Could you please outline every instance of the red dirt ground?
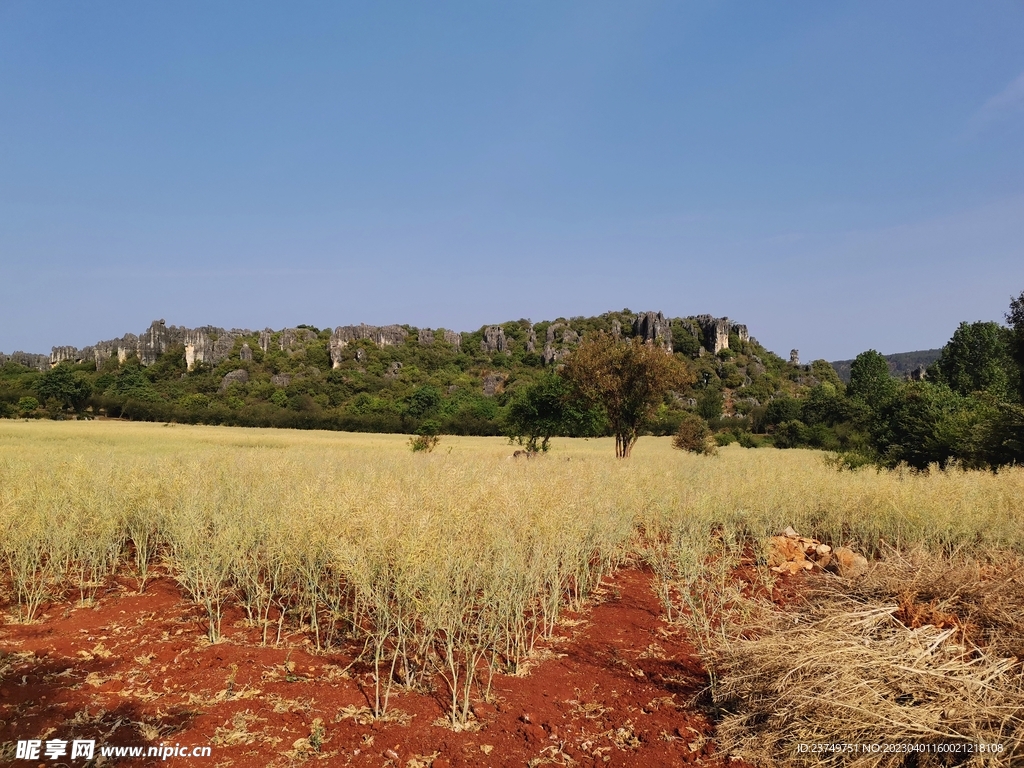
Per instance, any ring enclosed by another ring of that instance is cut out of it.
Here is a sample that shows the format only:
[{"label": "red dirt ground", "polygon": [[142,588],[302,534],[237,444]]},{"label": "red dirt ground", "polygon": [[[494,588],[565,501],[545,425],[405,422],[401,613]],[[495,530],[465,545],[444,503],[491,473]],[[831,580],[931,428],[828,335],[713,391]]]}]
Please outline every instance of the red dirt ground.
[{"label": "red dirt ground", "polygon": [[[351,653],[315,653],[301,634],[290,637],[278,648],[260,648],[257,634],[236,613],[225,616],[224,641],[212,646],[205,639],[205,621],[169,577],[155,578],[139,596],[129,582],[108,591],[91,607],[50,604],[39,622],[27,625],[7,623],[0,627],[0,763],[55,766],[59,761],[14,761],[14,740],[84,738],[119,746],[158,744],[211,746],[211,758],[170,757],[166,764],[258,767],[302,764],[425,767],[569,765],[590,766],[638,766],[721,765],[724,761],[715,755],[710,722],[686,704],[707,682],[698,659],[679,629],[665,623],[647,573],[626,569],[605,580],[594,605],[578,616],[567,614],[561,636],[546,645],[536,666],[523,677],[496,676],[493,688],[496,703],[475,705],[479,729],[457,733],[434,722],[445,716],[444,696],[401,691],[392,695],[391,711],[405,713],[404,722],[370,722],[351,716],[373,696],[370,678],[353,665]],[[323,735],[317,752],[308,741],[322,720]],[[159,765],[154,758],[125,758],[121,764]],[[64,765],[85,765],[80,759]]]}]

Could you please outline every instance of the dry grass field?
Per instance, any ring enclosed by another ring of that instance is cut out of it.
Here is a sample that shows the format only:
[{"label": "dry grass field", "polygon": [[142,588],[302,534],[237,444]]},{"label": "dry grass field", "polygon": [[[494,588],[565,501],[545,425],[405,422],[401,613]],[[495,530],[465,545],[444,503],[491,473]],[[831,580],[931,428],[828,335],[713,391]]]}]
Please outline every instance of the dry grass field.
[{"label": "dry grass field", "polygon": [[[44,625],[62,602],[80,611],[98,605],[115,582],[143,594],[154,577],[170,581],[197,611],[196,633],[209,648],[228,641],[230,625],[245,624],[251,642],[273,649],[303,637],[313,655],[354,647],[367,675],[365,718],[387,722],[396,700],[411,691],[433,691],[445,704],[437,729],[458,733],[481,728],[478,703],[493,700],[498,676],[542,675],[537,650],[555,639],[565,615],[581,616],[608,575],[623,567],[647,571],[666,631],[685,630],[708,672],[707,687],[692,703],[719,723],[718,750],[760,765],[1010,765],[1022,758],[1021,614],[1024,609],[1024,469],[979,473],[836,472],[815,452],[729,447],[712,458],[679,453],[667,439],[643,438],[628,461],[615,460],[612,440],[556,440],[548,456],[511,460],[512,448],[500,438],[444,438],[432,454],[413,454],[405,437],[108,422],[0,422],[0,603],[8,627]],[[845,546],[869,557],[871,568],[854,579],[822,571],[783,577],[768,568],[768,541],[789,526],[834,548]],[[801,752],[803,743],[924,743],[931,752],[903,753]],[[564,745],[563,760],[607,762],[609,753]],[[999,744],[998,751],[940,752],[938,745]],[[3,635],[0,653],[12,659],[18,642]],[[0,658],[0,681],[16,667]]]}]

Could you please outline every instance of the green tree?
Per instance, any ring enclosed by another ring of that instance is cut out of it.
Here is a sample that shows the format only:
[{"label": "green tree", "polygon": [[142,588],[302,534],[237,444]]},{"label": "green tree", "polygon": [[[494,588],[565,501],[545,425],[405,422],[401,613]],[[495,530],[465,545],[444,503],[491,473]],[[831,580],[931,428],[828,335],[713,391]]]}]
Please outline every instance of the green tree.
[{"label": "green tree", "polygon": [[126,399],[131,399],[150,402],[158,400],[159,396],[139,363],[133,359],[124,363],[114,377],[113,383],[107,388],[105,395]]},{"label": "green tree", "polygon": [[1019,398],[1020,402],[1024,403],[1024,291],[1019,297],[1011,299],[1009,311],[1005,317],[1010,327],[1011,334],[1009,339],[1010,353],[1017,366],[1017,379]]},{"label": "green tree", "polygon": [[988,443],[995,413],[993,407],[974,398],[958,394],[945,385],[922,382],[907,383],[883,406],[873,424],[872,435],[881,466],[892,468],[902,463],[919,470],[927,470],[932,463],[944,468],[954,459],[966,468],[990,467]]},{"label": "green tree", "polygon": [[600,332],[585,339],[567,359],[563,374],[572,385],[577,396],[586,403],[603,408],[615,438],[617,457],[628,458],[641,430],[651,418],[667,392],[693,383],[695,378],[686,365],[660,347],[646,344],[638,338],[618,342],[609,334]]},{"label": "green tree", "polygon": [[433,413],[438,409],[442,402],[442,397],[440,391],[433,385],[427,384],[421,386],[414,390],[408,398],[407,405],[407,410],[410,415],[417,418],[421,418]]},{"label": "green tree", "polygon": [[892,377],[885,357],[874,350],[868,350],[858,355],[851,365],[851,379],[847,391],[848,395],[865,403],[872,409],[876,410],[883,406],[896,394],[898,382]]},{"label": "green tree", "polygon": [[810,389],[801,404],[799,418],[808,425],[814,425],[818,424],[830,427],[849,419],[851,409],[847,407],[847,402],[832,383],[820,383]]},{"label": "green tree", "polygon": [[567,380],[553,372],[548,372],[536,381],[517,391],[510,402],[505,422],[507,436],[522,445],[530,452],[547,451],[551,437],[557,435],[580,436],[594,434],[600,430],[602,418],[599,411],[572,397],[573,390]]},{"label": "green tree", "polygon": [[85,378],[73,371],[71,366],[66,363],[62,363],[42,373],[36,384],[36,391],[43,402],[53,402],[55,411],[80,410],[85,404],[92,392],[91,384]]},{"label": "green tree", "polygon": [[944,383],[953,391],[963,395],[979,392],[987,392],[1000,402],[1016,395],[1016,372],[1010,346],[1010,332],[994,322],[965,323],[960,325],[944,348],[932,371],[937,383]]},{"label": "green tree", "polygon": [[822,359],[818,359],[811,362],[811,373],[821,383],[831,384],[834,388],[841,391],[843,386],[841,379],[833,366],[828,362]]},{"label": "green tree", "polygon": [[696,411],[699,416],[707,421],[722,417],[724,404],[724,399],[721,391],[713,387],[708,387],[701,391],[696,398]]},{"label": "green tree", "polygon": [[34,414],[40,406],[38,401],[35,397],[27,396],[19,398],[17,405],[17,410],[22,417],[27,418]]},{"label": "green tree", "polygon": [[763,423],[768,426],[775,426],[786,422],[800,419],[801,415],[801,400],[784,395],[770,401],[766,407],[763,419]]}]

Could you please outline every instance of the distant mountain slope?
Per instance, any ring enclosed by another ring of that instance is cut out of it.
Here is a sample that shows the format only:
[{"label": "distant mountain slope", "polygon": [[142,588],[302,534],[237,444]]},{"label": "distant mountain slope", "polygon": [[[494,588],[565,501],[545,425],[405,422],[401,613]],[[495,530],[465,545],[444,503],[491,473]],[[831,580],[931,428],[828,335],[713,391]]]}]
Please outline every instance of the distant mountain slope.
[{"label": "distant mountain slope", "polygon": [[[884,355],[888,362],[890,370],[895,377],[902,378],[921,365],[926,367],[939,358],[942,349],[930,349]],[[844,383],[848,383],[850,379],[850,366],[854,360],[844,360],[831,363]]]}]

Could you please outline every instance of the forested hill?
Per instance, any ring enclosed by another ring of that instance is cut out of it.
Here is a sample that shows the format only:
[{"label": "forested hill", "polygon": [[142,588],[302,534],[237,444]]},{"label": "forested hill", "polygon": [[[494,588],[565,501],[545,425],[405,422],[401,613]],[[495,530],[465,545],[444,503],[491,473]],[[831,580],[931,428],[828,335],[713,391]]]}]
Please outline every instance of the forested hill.
[{"label": "forested hill", "polygon": [[[920,367],[927,368],[940,357],[942,349],[931,349],[885,355],[884,357],[888,364],[892,375],[901,379],[905,378]],[[849,383],[851,374],[851,365],[854,360],[843,360],[830,363],[844,383]]]},{"label": "forested hill", "polygon": [[462,333],[400,325],[378,327],[364,325],[322,329],[311,326],[262,331],[182,328],[156,321],[146,331],[83,348],[55,347],[49,356],[16,354],[0,358],[0,416],[109,417],[182,422],[400,432],[413,432],[426,427],[453,434],[501,434],[508,403],[518,392],[556,368],[587,334],[602,331],[625,338],[637,336],[661,346],[691,365],[698,383],[667,395],[652,430],[663,433],[673,432],[686,411],[696,410],[708,419],[747,416],[782,394],[792,395],[836,375],[825,361],[803,366],[789,362],[763,348],[741,324],[708,315],[670,318],[659,312],[636,313],[627,309],[594,317],[560,318],[545,322],[513,321]]}]

